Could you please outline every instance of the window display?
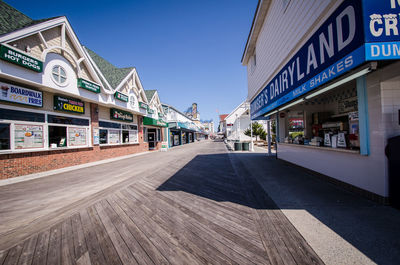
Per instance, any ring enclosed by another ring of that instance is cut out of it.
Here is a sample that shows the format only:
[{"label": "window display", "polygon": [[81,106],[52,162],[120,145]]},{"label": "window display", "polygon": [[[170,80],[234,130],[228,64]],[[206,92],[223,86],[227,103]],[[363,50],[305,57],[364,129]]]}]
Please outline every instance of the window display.
[{"label": "window display", "polygon": [[109,144],[119,144],[120,142],[120,132],[122,131],[118,130],[109,130],[108,135],[109,133]]},{"label": "window display", "polygon": [[44,147],[43,126],[41,125],[36,125],[20,124],[16,124],[14,125],[15,141],[15,148],[17,149],[40,148]]},{"label": "window display", "polygon": [[72,146],[82,146],[87,144],[86,139],[87,139],[86,128],[82,128],[70,127],[68,129],[69,138],[68,136],[69,145]]},{"label": "window display", "polygon": [[10,124],[8,124],[0,123],[0,150],[6,150],[10,149]]},{"label": "window display", "polygon": [[59,126],[48,126],[49,140],[49,147],[52,148],[61,147],[65,147],[67,146],[67,142],[66,138],[67,134],[67,127]]},{"label": "window display", "polygon": [[282,113],[281,118],[285,118],[284,121],[287,125],[287,134],[283,142],[287,143],[343,149],[359,150],[360,146],[358,137],[358,108],[355,84],[340,88],[295,106]]}]

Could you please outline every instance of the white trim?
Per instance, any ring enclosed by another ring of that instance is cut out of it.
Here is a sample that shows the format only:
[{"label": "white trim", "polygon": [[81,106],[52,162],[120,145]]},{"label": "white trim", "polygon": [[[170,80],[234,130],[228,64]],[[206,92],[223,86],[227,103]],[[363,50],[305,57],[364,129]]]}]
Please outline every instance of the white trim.
[{"label": "white trim", "polygon": [[49,47],[41,32],[40,31],[37,33],[42,43],[45,47],[45,49],[48,49]]},{"label": "white trim", "polygon": [[65,24],[62,24],[61,27],[61,46],[64,50],[65,48],[66,37]]}]

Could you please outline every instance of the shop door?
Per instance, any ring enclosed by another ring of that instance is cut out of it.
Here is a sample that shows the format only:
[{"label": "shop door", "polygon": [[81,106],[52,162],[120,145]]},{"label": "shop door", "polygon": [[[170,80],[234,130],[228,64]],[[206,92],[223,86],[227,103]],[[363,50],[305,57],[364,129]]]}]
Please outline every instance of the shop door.
[{"label": "shop door", "polygon": [[148,139],[149,149],[154,149],[156,146],[155,136],[155,132],[148,132]]}]

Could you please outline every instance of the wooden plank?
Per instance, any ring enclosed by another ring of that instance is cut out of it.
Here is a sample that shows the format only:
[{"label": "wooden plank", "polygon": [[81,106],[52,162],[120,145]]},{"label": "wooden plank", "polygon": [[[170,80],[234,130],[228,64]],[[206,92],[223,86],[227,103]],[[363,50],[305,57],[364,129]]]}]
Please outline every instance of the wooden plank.
[{"label": "wooden plank", "polygon": [[[34,235],[34,236],[25,241],[24,244],[22,252],[18,262],[18,265],[30,265],[32,262],[34,254],[37,241],[38,237],[38,235]],[[1,261],[0,263],[1,265]]]},{"label": "wooden plank", "polygon": [[102,251],[91,223],[90,219],[86,210],[85,209],[81,211],[80,212],[81,221],[85,239],[87,246],[90,259],[91,263],[94,265],[106,264]]},{"label": "wooden plank", "polygon": [[171,264],[199,264],[201,263],[190,254],[180,249],[179,244],[176,240],[149,217],[145,211],[135,203],[131,203],[132,195],[125,190],[123,190],[119,193],[116,193],[120,200],[119,205],[127,214],[131,218],[133,222],[137,223],[140,228],[159,250],[168,260]]},{"label": "wooden plank", "polygon": [[97,213],[96,209],[92,206],[87,208],[87,211],[92,223],[95,232],[100,246],[101,248],[106,261],[106,264],[121,265],[122,265],[122,262],[118,255],[118,254],[110,238],[107,233],[105,228]]},{"label": "wooden plank", "polygon": [[72,231],[73,239],[74,251],[75,259],[78,260],[83,254],[87,252],[87,248],[84,236],[84,234],[81,222],[79,213],[75,213],[71,218]]},{"label": "wooden plank", "polygon": [[[173,217],[183,215],[189,217],[184,221],[189,225],[191,225],[190,230],[200,230],[202,233],[196,234],[211,243],[219,250],[224,251],[223,253],[229,253],[229,256],[234,257],[234,260],[241,264],[255,263],[262,264],[268,264],[268,261],[263,258],[260,254],[264,254],[263,249],[258,249],[247,242],[244,247],[222,233],[223,228],[221,228],[210,221],[202,217],[196,215],[192,216],[191,213],[193,213],[184,206],[178,205],[168,198],[165,197],[157,201],[152,207],[159,207],[158,214],[165,209],[168,209],[169,214],[173,213]],[[153,195],[156,196],[161,196],[161,193]],[[203,235],[208,235],[205,239]],[[257,249],[255,253],[253,249]],[[146,198],[142,199],[146,201]],[[155,199],[151,200],[155,202]]]},{"label": "wooden plank", "polygon": [[47,263],[47,256],[50,233],[50,230],[46,230],[46,231],[39,233],[37,241],[36,246],[35,252],[33,260],[32,265],[43,265]]},{"label": "wooden plank", "polygon": [[61,261],[63,265],[74,265],[75,263],[75,256],[73,238],[73,232],[71,222],[71,218],[68,218],[62,222],[62,236],[61,257]]},{"label": "wooden plank", "polygon": [[22,243],[15,246],[10,249],[8,254],[3,264],[6,265],[17,265],[19,258],[23,249],[23,243]]},{"label": "wooden plank", "polygon": [[116,228],[115,227],[113,223],[114,219],[112,221],[105,211],[103,206],[104,202],[99,202],[95,204],[95,207],[98,214],[101,219],[108,234],[110,238],[113,243],[116,250],[123,264],[138,264],[136,260],[125,243],[123,239]]},{"label": "wooden plank", "polygon": [[116,199],[116,195],[110,195],[110,203],[115,211],[129,230],[133,236],[137,239],[141,246],[146,252],[155,264],[170,264],[167,260],[154,245],[145,235],[139,228],[129,217],[123,210],[119,205]]},{"label": "wooden plank", "polygon": [[108,201],[102,201],[102,205],[107,215],[113,223],[116,228],[131,252],[132,254],[139,264],[154,264],[153,262],[138,242],[136,238],[131,234],[125,223],[122,222],[120,218],[112,208]]},{"label": "wooden plank", "polygon": [[7,250],[3,250],[1,251],[0,252],[0,265],[2,265],[7,256],[9,251]]},{"label": "wooden plank", "polygon": [[[168,196],[172,194],[166,195],[177,204],[186,207],[197,214],[219,226],[244,239],[253,244],[261,249],[263,248],[263,246],[258,233],[240,225],[240,224],[233,221],[217,212],[210,212],[212,213],[206,211],[200,207],[193,207],[193,200],[187,199],[183,199],[179,196]],[[141,192],[145,191],[148,192],[148,187],[139,183],[136,186],[137,192]],[[163,192],[159,192],[160,194]]]},{"label": "wooden plank", "polygon": [[61,248],[62,228],[62,223],[60,223],[50,228],[50,233],[49,244],[47,262],[48,264],[57,265],[61,264]]},{"label": "wooden plank", "polygon": [[76,264],[79,265],[92,265],[90,258],[90,256],[88,252],[86,252],[77,260]]}]

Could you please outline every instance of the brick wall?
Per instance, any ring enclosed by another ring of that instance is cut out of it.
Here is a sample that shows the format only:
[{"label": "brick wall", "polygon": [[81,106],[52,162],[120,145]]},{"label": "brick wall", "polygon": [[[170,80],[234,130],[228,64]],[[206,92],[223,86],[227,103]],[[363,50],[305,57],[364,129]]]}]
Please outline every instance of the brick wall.
[{"label": "brick wall", "polygon": [[[107,146],[96,146],[84,148],[30,152],[7,154],[0,155],[0,179],[5,179],[30,174],[82,164],[111,158],[121,156],[148,151],[148,143],[143,142],[143,134],[142,117],[138,117],[139,144],[130,144]],[[91,104],[91,123],[92,127],[98,127],[98,112],[96,112],[97,104]],[[161,143],[157,143],[156,150],[161,149]]]}]

